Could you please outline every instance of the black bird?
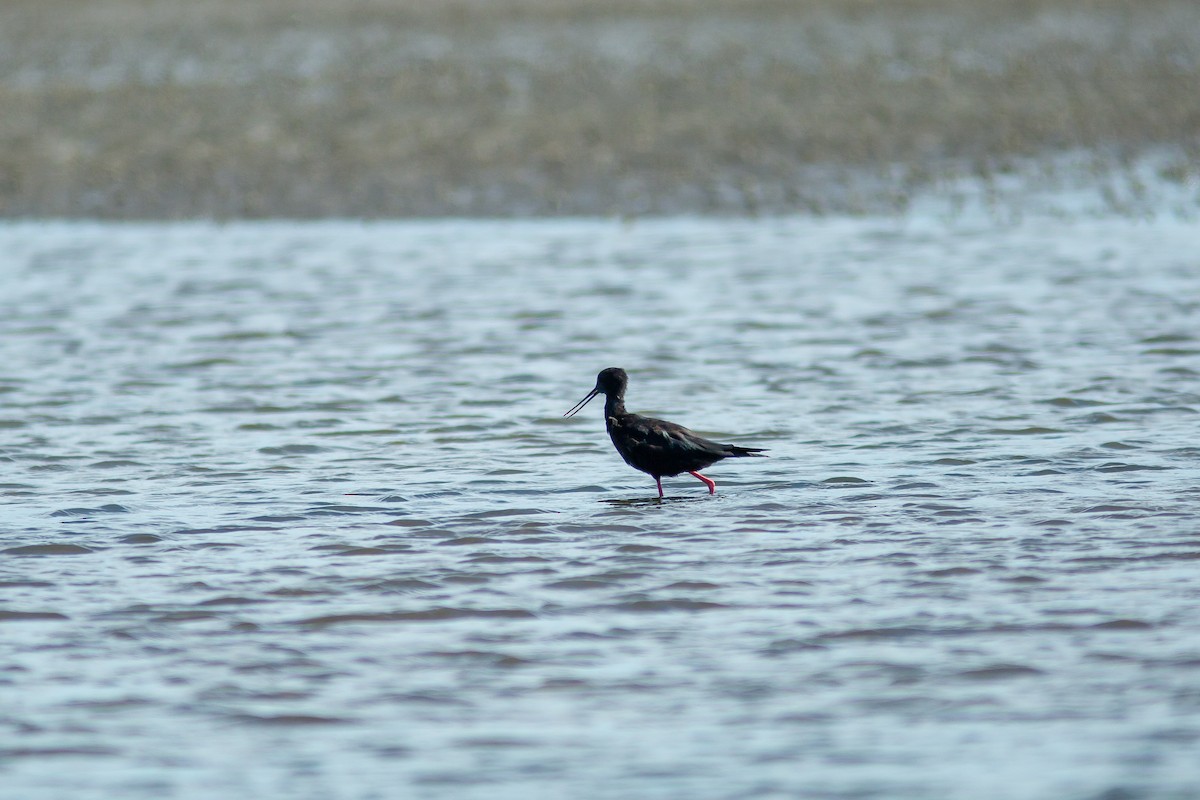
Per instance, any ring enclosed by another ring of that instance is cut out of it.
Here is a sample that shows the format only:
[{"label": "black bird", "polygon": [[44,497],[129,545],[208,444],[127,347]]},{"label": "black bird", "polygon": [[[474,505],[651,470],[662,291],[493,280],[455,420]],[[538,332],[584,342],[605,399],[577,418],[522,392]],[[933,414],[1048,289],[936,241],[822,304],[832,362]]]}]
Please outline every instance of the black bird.
[{"label": "black bird", "polygon": [[660,498],[664,496],[660,477],[673,476],[687,472],[707,485],[710,494],[715,494],[715,482],[697,471],[727,457],[761,457],[762,449],[718,443],[702,438],[681,425],[627,412],[624,405],[624,396],[628,381],[627,373],[621,368],[606,368],[598,374],[595,388],[563,416],[573,416],[597,395],[602,393],[606,395],[605,409],[606,427],[616,449],[627,464],[654,477]]}]

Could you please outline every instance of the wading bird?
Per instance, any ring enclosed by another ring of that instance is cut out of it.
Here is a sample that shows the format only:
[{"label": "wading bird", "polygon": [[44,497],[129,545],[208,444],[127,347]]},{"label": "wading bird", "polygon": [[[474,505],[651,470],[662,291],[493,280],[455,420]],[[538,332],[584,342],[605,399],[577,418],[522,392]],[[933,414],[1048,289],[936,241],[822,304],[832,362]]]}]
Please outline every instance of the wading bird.
[{"label": "wading bird", "polygon": [[681,425],[627,412],[624,405],[624,396],[628,381],[627,373],[621,368],[606,368],[598,374],[594,389],[563,416],[568,417],[578,412],[598,394],[604,394],[606,427],[616,449],[627,464],[652,476],[656,481],[659,497],[663,497],[661,477],[678,475],[687,472],[707,485],[710,494],[715,494],[715,482],[697,471],[727,457],[761,457],[762,449],[718,443],[702,438]]}]

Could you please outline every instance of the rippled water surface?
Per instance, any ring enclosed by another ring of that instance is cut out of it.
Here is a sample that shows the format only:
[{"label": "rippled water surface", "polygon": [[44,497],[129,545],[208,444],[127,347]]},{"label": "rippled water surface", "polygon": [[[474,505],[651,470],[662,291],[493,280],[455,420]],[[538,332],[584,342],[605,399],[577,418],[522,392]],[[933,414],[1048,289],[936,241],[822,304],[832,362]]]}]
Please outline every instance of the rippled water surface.
[{"label": "rippled water surface", "polygon": [[[1106,219],[991,223],[799,219],[747,221],[195,225],[133,226],[9,224],[0,231],[0,782],[14,797],[565,798],[1192,798],[1200,789],[1200,440],[1200,233],[1195,223]],[[571,420],[560,417],[609,365],[630,371],[629,408],[675,420],[720,440],[770,448],[770,457],[714,465],[715,497],[689,476],[666,479],[667,500],[611,450],[598,402]]]}]

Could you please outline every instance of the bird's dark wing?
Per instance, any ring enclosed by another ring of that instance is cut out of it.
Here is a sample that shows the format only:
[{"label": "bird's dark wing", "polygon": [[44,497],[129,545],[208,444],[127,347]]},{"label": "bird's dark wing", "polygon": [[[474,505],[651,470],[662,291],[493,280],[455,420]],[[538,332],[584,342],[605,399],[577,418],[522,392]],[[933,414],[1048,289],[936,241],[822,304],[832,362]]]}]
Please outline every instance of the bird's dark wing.
[{"label": "bird's dark wing", "polygon": [[671,423],[661,423],[669,427],[668,435],[697,450],[715,455],[720,458],[729,457],[753,456],[765,451],[760,448],[748,448],[735,445],[718,443],[704,438],[681,426]]},{"label": "bird's dark wing", "polygon": [[673,475],[704,468],[723,458],[757,454],[760,450],[717,443],[699,436],[681,425],[662,420],[631,414],[608,418],[609,432],[618,451],[631,466],[653,475]]}]

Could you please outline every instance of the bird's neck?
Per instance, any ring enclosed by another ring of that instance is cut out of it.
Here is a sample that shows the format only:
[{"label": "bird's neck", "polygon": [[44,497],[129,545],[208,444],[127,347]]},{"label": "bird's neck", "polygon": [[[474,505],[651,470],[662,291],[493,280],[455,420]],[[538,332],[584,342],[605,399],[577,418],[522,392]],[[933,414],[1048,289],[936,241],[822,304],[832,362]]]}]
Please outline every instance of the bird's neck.
[{"label": "bird's neck", "polygon": [[614,394],[612,395],[606,395],[605,408],[605,418],[621,415],[626,413],[623,396]]}]

